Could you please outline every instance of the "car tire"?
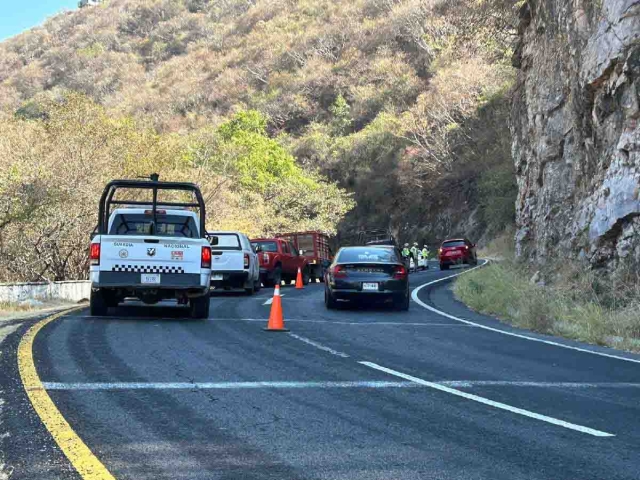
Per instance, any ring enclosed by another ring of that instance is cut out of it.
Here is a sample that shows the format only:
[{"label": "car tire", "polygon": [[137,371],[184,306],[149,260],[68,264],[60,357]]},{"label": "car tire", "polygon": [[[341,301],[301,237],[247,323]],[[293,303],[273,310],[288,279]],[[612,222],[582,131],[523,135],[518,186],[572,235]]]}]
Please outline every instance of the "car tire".
[{"label": "car tire", "polygon": [[108,311],[108,306],[107,302],[105,298],[105,291],[98,289],[96,290],[91,290],[90,297],[90,314],[93,316],[103,316],[107,315]]},{"label": "car tire", "polygon": [[399,301],[394,302],[394,306],[395,310],[402,311],[407,311],[409,310],[410,302],[410,297],[408,292],[405,297]]},{"label": "car tire", "polygon": [[208,293],[202,296],[190,299],[189,305],[191,318],[198,319],[205,319],[209,317],[210,305],[210,294]]},{"label": "car tire", "polygon": [[449,265],[440,264],[440,270],[449,270]]},{"label": "car tire", "polygon": [[337,308],[337,303],[329,291],[328,288],[325,288],[325,298],[324,296],[325,302],[326,309],[333,310]]}]

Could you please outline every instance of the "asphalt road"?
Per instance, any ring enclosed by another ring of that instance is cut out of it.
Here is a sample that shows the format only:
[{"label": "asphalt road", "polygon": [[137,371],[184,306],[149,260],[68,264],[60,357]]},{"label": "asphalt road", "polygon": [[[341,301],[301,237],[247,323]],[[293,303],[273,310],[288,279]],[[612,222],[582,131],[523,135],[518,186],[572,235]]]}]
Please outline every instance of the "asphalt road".
[{"label": "asphalt road", "polygon": [[[453,299],[447,281],[420,289],[418,300],[474,324],[443,317],[412,301],[410,312],[370,308],[325,310],[322,283],[299,290],[283,288],[283,304],[289,333],[264,333],[272,289],[264,289],[255,297],[225,292],[214,296],[209,321],[188,320],[184,311],[176,308],[123,307],[112,317],[91,319],[85,309],[47,325],[36,337],[33,351],[38,373],[59,411],[116,479],[154,480],[165,479],[339,479],[348,480],[453,479],[568,479],[640,479],[640,357],[519,331],[472,312]],[[0,431],[11,435],[4,445],[5,462],[13,467],[12,479],[67,479],[80,478],[52,441],[30,405],[16,374],[15,348],[26,326],[7,339],[0,357],[0,379],[6,404]],[[429,271],[411,275],[412,288],[456,272]],[[567,348],[495,332],[482,326],[564,344]]]}]

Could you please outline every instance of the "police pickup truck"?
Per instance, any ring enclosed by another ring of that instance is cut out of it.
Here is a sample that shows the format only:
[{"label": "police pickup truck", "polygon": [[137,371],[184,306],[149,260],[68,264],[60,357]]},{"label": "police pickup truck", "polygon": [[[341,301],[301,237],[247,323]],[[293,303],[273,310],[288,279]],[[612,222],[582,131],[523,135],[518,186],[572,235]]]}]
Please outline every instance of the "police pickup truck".
[{"label": "police pickup truck", "polygon": [[[199,188],[192,183],[160,182],[155,174],[151,181],[123,180],[114,180],[106,186],[100,201],[98,225],[92,239],[90,250],[90,275],[91,285],[90,308],[91,315],[98,316],[107,315],[109,307],[115,307],[127,298],[136,298],[147,304],[154,304],[166,299],[175,299],[180,304],[189,306],[191,318],[207,318],[209,314],[209,291],[211,275],[211,247],[205,232],[205,205]],[[192,198],[188,201],[174,201],[176,197],[184,199],[185,195]],[[122,198],[123,191],[136,200]],[[159,200],[159,194],[172,200]],[[145,194],[152,200],[144,200]]]}]

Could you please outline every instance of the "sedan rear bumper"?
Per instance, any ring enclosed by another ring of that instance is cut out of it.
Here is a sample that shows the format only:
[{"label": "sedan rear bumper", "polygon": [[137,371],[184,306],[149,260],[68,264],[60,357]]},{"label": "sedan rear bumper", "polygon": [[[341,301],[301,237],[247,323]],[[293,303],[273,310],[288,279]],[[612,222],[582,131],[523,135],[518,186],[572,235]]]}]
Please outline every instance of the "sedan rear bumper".
[{"label": "sedan rear bumper", "polygon": [[456,265],[468,263],[471,263],[471,257],[467,255],[456,255],[453,256],[440,257],[439,261],[440,265]]},{"label": "sedan rear bumper", "polygon": [[331,296],[337,300],[344,300],[370,302],[382,302],[390,300],[399,301],[405,298],[407,294],[407,291],[381,291],[375,292],[356,290],[330,290]]}]

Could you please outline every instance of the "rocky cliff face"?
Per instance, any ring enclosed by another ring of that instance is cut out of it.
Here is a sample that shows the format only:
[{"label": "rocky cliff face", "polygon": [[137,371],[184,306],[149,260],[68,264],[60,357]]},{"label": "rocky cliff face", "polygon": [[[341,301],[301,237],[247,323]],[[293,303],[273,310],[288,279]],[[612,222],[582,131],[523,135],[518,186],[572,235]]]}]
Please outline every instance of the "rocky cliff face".
[{"label": "rocky cliff face", "polygon": [[629,262],[640,262],[640,63],[640,0],[529,0],[521,10],[520,41],[514,57],[514,65],[521,70],[512,114],[513,153],[516,164],[519,192],[517,203],[517,253],[540,263],[568,257],[613,269]]}]

